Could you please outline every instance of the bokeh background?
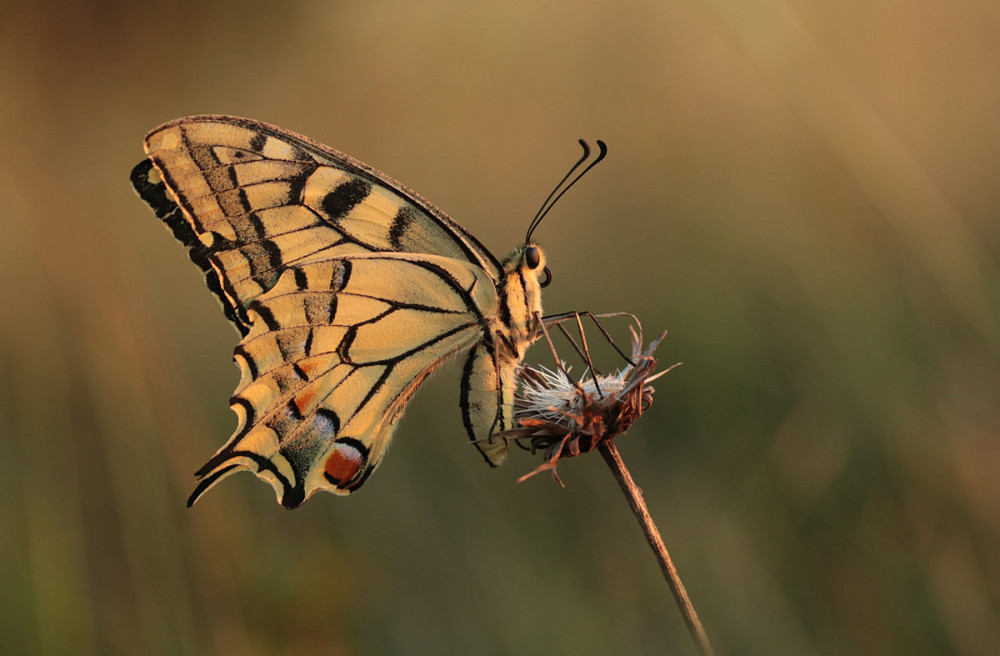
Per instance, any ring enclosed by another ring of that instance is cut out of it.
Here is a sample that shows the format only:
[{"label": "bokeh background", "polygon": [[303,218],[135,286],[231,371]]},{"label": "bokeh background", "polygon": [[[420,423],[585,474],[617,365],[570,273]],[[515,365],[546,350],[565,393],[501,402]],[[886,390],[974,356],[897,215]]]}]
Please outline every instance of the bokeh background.
[{"label": "bokeh background", "polygon": [[562,463],[563,490],[545,476],[515,485],[538,461],[518,452],[502,470],[489,471],[466,443],[459,416],[456,365],[437,374],[413,402],[385,464],[361,492],[346,500],[322,494],[292,513],[277,507],[270,489],[247,474],[229,479],[188,511],[193,472],[230,434],[236,422],[226,402],[239,376],[229,357],[237,338],[182,249],[132,192],[127,179],[146,131],[166,120],[194,113],[234,113],[283,125],[371,163],[438,204],[499,253],[516,245],[538,204],[578,154],[577,137],[606,139],[610,157],[559,203],[537,232],[555,275],[545,309],[632,310],[650,332],[671,331],[659,352],[663,364],[685,363],[659,381],[652,411],[620,442],[719,654],[994,654],[1000,647],[1000,277],[1000,5],[989,0],[848,2],[693,0],[431,2],[7,2],[0,8],[0,654],[689,654],[695,652],[657,567],[603,462],[596,456]]}]

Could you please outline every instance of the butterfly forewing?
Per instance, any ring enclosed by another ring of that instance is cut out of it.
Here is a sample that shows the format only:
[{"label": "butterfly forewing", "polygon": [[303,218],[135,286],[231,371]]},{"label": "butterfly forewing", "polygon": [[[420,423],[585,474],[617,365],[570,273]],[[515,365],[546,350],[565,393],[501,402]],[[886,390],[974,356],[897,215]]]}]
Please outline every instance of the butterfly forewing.
[{"label": "butterfly forewing", "polygon": [[233,355],[243,375],[231,402],[240,422],[234,435],[198,473],[201,478],[190,503],[225,475],[246,468],[273,485],[282,504],[293,508],[319,488],[344,495],[358,488],[379,464],[407,400],[430,372],[454,352],[470,351],[463,377],[462,409],[468,433],[492,465],[502,462],[508,443],[488,437],[511,426],[514,373],[535,332],[527,315],[540,313],[536,276],[525,276],[516,253],[502,265],[471,234],[409,189],[362,163],[292,132],[247,119],[202,115],[170,122],[148,133],[145,142],[148,157],[133,170],[132,181],[139,194],[182,241],[243,338]]}]

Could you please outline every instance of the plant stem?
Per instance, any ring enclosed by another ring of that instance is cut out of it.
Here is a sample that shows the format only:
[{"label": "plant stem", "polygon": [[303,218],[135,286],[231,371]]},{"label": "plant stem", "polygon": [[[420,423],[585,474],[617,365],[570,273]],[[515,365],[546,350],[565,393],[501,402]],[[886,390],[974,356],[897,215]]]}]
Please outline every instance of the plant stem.
[{"label": "plant stem", "polygon": [[664,576],[671,589],[694,642],[702,656],[713,656],[714,654],[706,633],[692,605],[681,580],[643,499],[642,492],[634,482],[613,441],[609,439],[603,442],[598,448],[624,493],[640,525],[647,540],[659,562]]}]

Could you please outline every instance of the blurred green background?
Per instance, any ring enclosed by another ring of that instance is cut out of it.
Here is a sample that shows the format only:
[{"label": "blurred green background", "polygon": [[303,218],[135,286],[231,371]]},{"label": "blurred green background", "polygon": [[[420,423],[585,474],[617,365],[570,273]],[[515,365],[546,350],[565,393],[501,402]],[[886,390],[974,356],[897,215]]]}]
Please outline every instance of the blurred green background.
[{"label": "blurred green background", "polygon": [[132,192],[127,179],[146,131],[166,120],[194,113],[232,113],[280,124],[362,159],[422,193],[502,254],[516,244],[541,200],[578,154],[577,137],[606,139],[610,157],[556,207],[536,233],[554,271],[545,309],[629,310],[641,316],[648,335],[669,328],[660,361],[685,363],[657,383],[656,405],[620,442],[719,654],[994,654],[1000,645],[1000,277],[1000,4],[984,1],[845,2],[694,0],[600,2],[59,2],[0,2],[0,626],[2,654],[689,654],[695,652],[658,569],[599,456],[563,462],[561,490],[546,476],[514,484],[539,461],[517,452],[502,470],[489,471],[466,443],[457,406],[458,366],[441,371],[417,397],[381,470],[348,500],[321,494],[293,513],[276,506],[271,489],[247,474],[226,480],[191,511],[184,507],[197,468],[228,438],[236,422],[226,402],[238,378],[230,357],[237,338],[181,248]]}]

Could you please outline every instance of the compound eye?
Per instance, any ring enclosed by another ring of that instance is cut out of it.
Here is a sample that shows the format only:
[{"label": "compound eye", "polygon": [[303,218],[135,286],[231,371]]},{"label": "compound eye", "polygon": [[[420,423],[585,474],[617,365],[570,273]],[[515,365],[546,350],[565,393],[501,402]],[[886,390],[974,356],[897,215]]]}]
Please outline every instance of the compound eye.
[{"label": "compound eye", "polygon": [[536,269],[539,265],[541,261],[541,256],[538,249],[533,246],[529,246],[525,251],[524,256],[525,262],[528,268],[532,270]]},{"label": "compound eye", "polygon": [[551,282],[552,278],[552,274],[549,268],[546,266],[543,271],[544,278],[539,280],[539,286],[543,288],[547,287]]}]

